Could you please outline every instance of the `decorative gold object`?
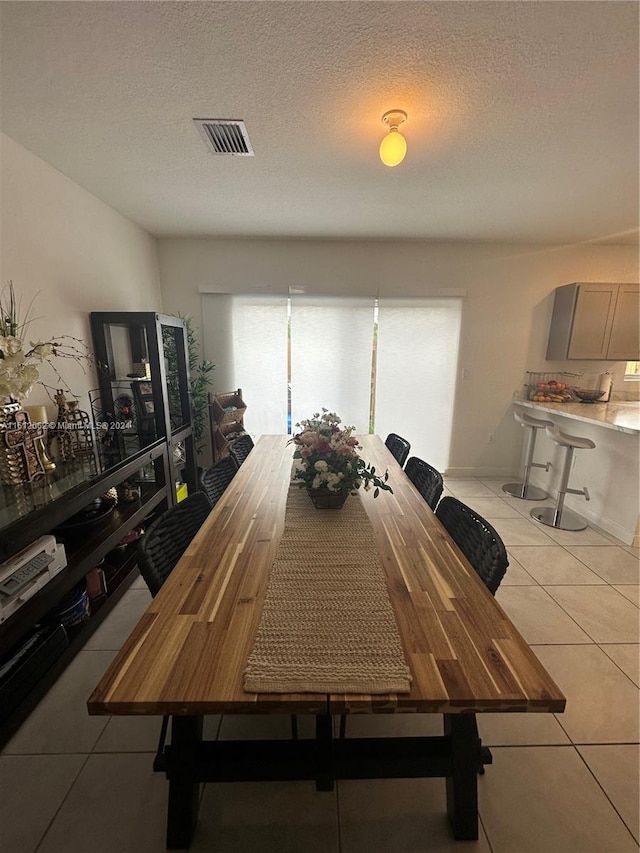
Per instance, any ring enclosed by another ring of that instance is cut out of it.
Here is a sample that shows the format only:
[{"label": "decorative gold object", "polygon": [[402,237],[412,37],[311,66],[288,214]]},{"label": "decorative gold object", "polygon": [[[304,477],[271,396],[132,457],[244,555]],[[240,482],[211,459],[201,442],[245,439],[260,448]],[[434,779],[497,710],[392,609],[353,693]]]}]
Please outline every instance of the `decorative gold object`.
[{"label": "decorative gold object", "polygon": [[71,458],[83,455],[93,455],[94,449],[93,435],[90,418],[87,412],[78,408],[78,401],[69,401],[65,422],[70,433],[71,445]]},{"label": "decorative gold object", "polygon": [[48,418],[45,406],[41,405],[33,405],[31,406],[24,406],[24,410],[28,413],[32,426],[37,424],[42,429],[43,433],[42,437],[36,439],[36,445],[44,471],[50,471],[55,470],[56,466],[54,462],[47,457],[46,448],[46,435],[48,427]]},{"label": "decorative gold object", "polygon": [[68,434],[64,427],[67,410],[67,401],[63,389],[58,389],[54,399],[57,405],[57,413],[55,426],[48,430],[46,447],[49,458],[53,455],[52,448],[54,439],[57,443],[58,454],[63,462],[70,456],[70,443]]},{"label": "decorative gold object", "polygon": [[67,401],[63,389],[58,389],[54,398],[58,406],[57,421],[54,429],[48,431],[47,451],[51,452],[51,444],[54,438],[57,439],[59,455],[63,462],[72,460],[79,456],[94,454],[94,442],[90,419],[88,413],[78,408],[78,401]]},{"label": "decorative gold object", "polygon": [[4,484],[12,486],[30,482],[35,478],[45,473],[38,451],[36,442],[44,437],[44,431],[40,426],[32,429],[28,413],[16,402],[3,406],[0,415],[0,478]]}]

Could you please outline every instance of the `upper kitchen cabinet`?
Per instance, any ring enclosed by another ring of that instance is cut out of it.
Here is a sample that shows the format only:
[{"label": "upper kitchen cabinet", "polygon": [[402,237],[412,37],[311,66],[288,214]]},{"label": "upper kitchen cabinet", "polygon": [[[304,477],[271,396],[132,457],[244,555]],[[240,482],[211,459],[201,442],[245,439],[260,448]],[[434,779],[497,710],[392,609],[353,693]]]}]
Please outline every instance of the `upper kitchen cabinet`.
[{"label": "upper kitchen cabinet", "polygon": [[589,359],[629,361],[640,360],[639,296],[640,288],[639,284],[596,283],[572,283],[556,289],[546,360]]}]

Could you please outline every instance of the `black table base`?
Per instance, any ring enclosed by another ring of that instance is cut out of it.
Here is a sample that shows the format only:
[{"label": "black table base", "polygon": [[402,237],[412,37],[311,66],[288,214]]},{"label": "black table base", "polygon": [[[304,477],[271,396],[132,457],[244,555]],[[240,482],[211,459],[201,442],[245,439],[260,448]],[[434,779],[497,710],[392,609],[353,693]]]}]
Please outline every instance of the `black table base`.
[{"label": "black table base", "polygon": [[183,850],[190,846],[197,820],[200,782],[291,781],[315,780],[317,791],[332,791],[336,779],[400,778],[445,777],[447,810],[454,838],[461,840],[478,840],[477,774],[481,766],[481,742],[478,736],[475,713],[444,715],[444,735],[427,737],[353,738],[334,738],[333,719],[329,714],[316,715],[316,739],[229,741],[202,741],[202,717],[176,716],[172,718],[172,742],[166,749],[166,763],[169,786],[167,848]]}]

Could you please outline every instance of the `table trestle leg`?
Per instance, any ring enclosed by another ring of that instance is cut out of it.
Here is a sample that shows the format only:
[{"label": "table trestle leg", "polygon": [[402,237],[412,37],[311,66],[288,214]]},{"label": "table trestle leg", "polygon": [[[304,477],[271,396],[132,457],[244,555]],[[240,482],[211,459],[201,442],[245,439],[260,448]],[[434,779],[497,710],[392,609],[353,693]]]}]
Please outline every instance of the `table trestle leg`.
[{"label": "table trestle leg", "polygon": [[172,850],[185,850],[190,846],[197,820],[199,803],[200,786],[197,767],[198,753],[202,740],[203,718],[192,716],[173,716],[171,745],[166,748],[169,783],[167,829],[167,849]]},{"label": "table trestle leg", "polygon": [[459,840],[478,840],[478,815],[477,774],[481,761],[481,742],[478,733],[475,713],[466,714],[444,714],[444,732],[450,737],[452,766],[451,774],[446,779],[446,788],[447,810],[454,837]]},{"label": "table trestle leg", "polygon": [[316,791],[333,791],[335,782],[333,723],[333,717],[329,714],[318,714],[316,718]]}]

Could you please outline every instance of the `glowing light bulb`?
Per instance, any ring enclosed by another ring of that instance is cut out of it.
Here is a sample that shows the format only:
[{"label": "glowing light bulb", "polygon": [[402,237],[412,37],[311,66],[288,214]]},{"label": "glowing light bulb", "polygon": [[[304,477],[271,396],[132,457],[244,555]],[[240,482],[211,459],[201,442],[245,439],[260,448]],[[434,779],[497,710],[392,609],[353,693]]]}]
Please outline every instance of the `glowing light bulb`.
[{"label": "glowing light bulb", "polygon": [[383,139],[380,145],[379,153],[381,159],[384,164],[390,167],[396,166],[403,161],[407,151],[407,142],[403,135],[399,132],[398,128],[407,118],[407,113],[402,110],[395,109],[387,112],[382,116],[382,120],[389,128],[389,132]]},{"label": "glowing light bulb", "polygon": [[387,135],[383,139],[380,146],[380,158],[385,165],[392,167],[401,163],[406,155],[407,145],[406,139],[400,133],[396,127],[392,127]]}]

